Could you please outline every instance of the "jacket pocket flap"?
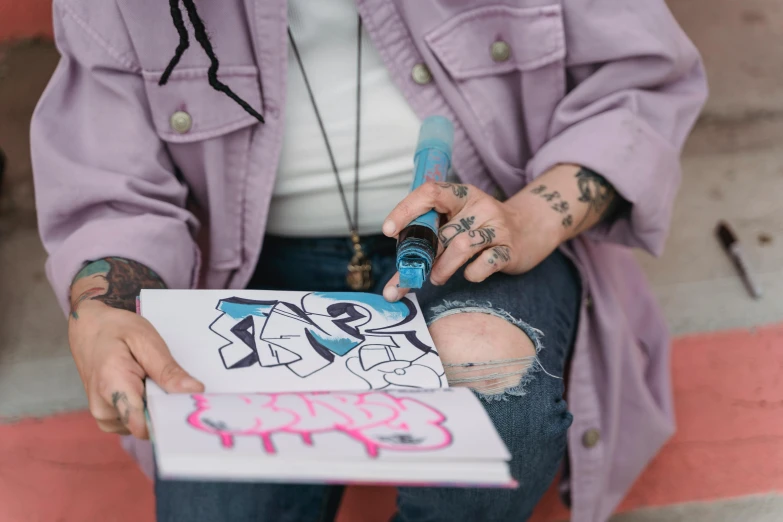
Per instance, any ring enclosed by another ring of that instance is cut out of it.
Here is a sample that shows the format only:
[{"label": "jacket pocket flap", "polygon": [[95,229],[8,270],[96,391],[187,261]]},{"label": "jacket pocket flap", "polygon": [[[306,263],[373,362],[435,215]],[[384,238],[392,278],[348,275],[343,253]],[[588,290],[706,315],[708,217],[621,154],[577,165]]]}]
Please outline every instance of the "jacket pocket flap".
[{"label": "jacket pocket flap", "polygon": [[[257,119],[251,115],[225,94],[214,89],[210,84],[208,78],[208,68],[191,68],[174,71],[165,86],[157,85],[162,73],[143,71],[145,86],[151,110],[153,122],[159,136],[165,141],[175,143],[185,143],[209,139],[258,123]],[[252,107],[263,114],[258,73],[256,66],[222,66],[219,72],[219,79]],[[178,113],[179,120],[175,123],[172,117]]]},{"label": "jacket pocket flap", "polygon": [[[496,6],[477,8],[454,17],[425,37],[427,44],[454,79],[463,80],[479,76],[503,74],[516,70],[521,71],[534,69],[565,58],[565,40],[561,6],[557,5],[532,8],[519,8],[507,6]],[[500,45],[507,44],[506,57],[501,46],[498,56],[493,57],[493,44]]]}]

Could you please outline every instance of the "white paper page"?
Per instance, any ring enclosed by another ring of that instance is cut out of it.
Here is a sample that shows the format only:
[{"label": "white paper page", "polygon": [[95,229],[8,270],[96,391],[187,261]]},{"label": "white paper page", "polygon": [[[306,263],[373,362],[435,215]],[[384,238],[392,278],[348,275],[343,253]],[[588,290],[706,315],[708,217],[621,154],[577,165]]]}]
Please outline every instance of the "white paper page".
[{"label": "white paper page", "polygon": [[[448,386],[443,367],[414,294],[397,303],[388,303],[381,296],[361,293],[318,293],[250,290],[141,290],[141,314],[153,324],[183,368],[204,383],[208,392],[223,393],[390,389],[397,388],[439,388]],[[159,392],[159,388],[150,384],[147,391],[149,396]]]},{"label": "white paper page", "polygon": [[158,395],[148,399],[159,467],[168,476],[182,474],[175,462],[187,463],[188,474],[200,477],[212,476],[209,462],[220,462],[221,455],[236,461],[252,459],[258,469],[283,465],[282,460],[304,466],[302,473],[308,475],[307,465],[327,469],[343,462],[366,461],[368,466],[375,462],[449,463],[492,462],[498,463],[510,460],[510,455],[479,400],[466,387],[429,390],[400,390],[283,394],[234,394]]}]

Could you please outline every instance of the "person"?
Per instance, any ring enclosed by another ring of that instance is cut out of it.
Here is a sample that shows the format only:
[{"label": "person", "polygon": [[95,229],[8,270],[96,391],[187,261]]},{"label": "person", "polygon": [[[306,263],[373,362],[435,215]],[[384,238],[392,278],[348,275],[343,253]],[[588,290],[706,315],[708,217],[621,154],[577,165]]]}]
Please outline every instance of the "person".
[{"label": "person", "polygon": [[[169,392],[197,392],[203,385],[178,366],[151,325],[133,312],[141,288],[246,288],[381,292],[389,301],[402,297],[395,273],[395,236],[415,217],[432,208],[441,214],[440,255],[427,285],[417,293],[451,385],[473,388],[511,453],[516,490],[399,487],[397,521],[525,520],[559,471],[563,495],[576,522],[605,521],[639,473],[674,430],[666,326],[631,252],[634,247],[661,254],[680,177],[679,153],[706,97],[706,84],[700,56],[661,0],[536,0],[456,2],[444,0],[293,0],[101,2],[54,0],[55,34],[61,60],[32,120],[32,148],[40,232],[48,253],[47,274],[68,318],[70,346],[98,426],[104,431],[135,435],[133,450],[141,458],[144,449],[143,380],[147,375]],[[158,521],[298,521],[327,519],[339,497],[339,488],[323,486],[160,481],[156,481]],[[413,151],[420,122],[429,115],[445,115],[455,126],[452,178],[446,183],[428,183],[409,194]]]}]

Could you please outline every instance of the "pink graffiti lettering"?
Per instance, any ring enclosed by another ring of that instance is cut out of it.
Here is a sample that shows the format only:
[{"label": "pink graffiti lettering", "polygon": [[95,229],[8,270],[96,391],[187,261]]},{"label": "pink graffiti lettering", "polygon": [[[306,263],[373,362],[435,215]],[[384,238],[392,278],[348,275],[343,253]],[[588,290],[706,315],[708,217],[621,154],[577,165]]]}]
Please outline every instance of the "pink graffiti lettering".
[{"label": "pink graffiti lettering", "polygon": [[428,181],[443,181],[443,176],[439,165],[435,164],[431,170],[426,172],[424,178]]},{"label": "pink graffiti lettering", "polygon": [[342,432],[364,445],[369,455],[376,458],[380,449],[413,451],[441,449],[451,444],[451,433],[441,425],[446,419],[439,411],[415,399],[395,396],[382,392],[358,393],[302,393],[223,395],[192,395],[197,409],[186,419],[193,428],[219,436],[223,448],[233,448],[235,437],[242,436],[260,437],[265,452],[277,453],[271,439],[274,433],[288,433],[300,435],[304,444],[313,445],[313,435],[329,432]]}]

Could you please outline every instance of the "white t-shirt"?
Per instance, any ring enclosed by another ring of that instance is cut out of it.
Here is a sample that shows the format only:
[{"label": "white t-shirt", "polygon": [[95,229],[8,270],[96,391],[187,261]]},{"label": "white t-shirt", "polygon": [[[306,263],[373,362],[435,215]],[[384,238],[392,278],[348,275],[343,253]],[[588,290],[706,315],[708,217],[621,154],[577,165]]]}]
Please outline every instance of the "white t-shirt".
[{"label": "white t-shirt", "polygon": [[[316,99],[336,161],[350,210],[353,216],[356,97],[357,12],[353,0],[289,0],[289,23]],[[273,234],[291,236],[349,236],[348,226],[326,147],[295,56],[289,45],[288,58],[288,82],[284,137],[280,165],[270,210],[267,231]],[[413,159],[420,121],[392,81],[380,57],[365,33],[362,44],[361,150],[360,154],[359,213],[360,234],[380,233],[382,222],[394,206],[407,195],[412,181]]]}]

